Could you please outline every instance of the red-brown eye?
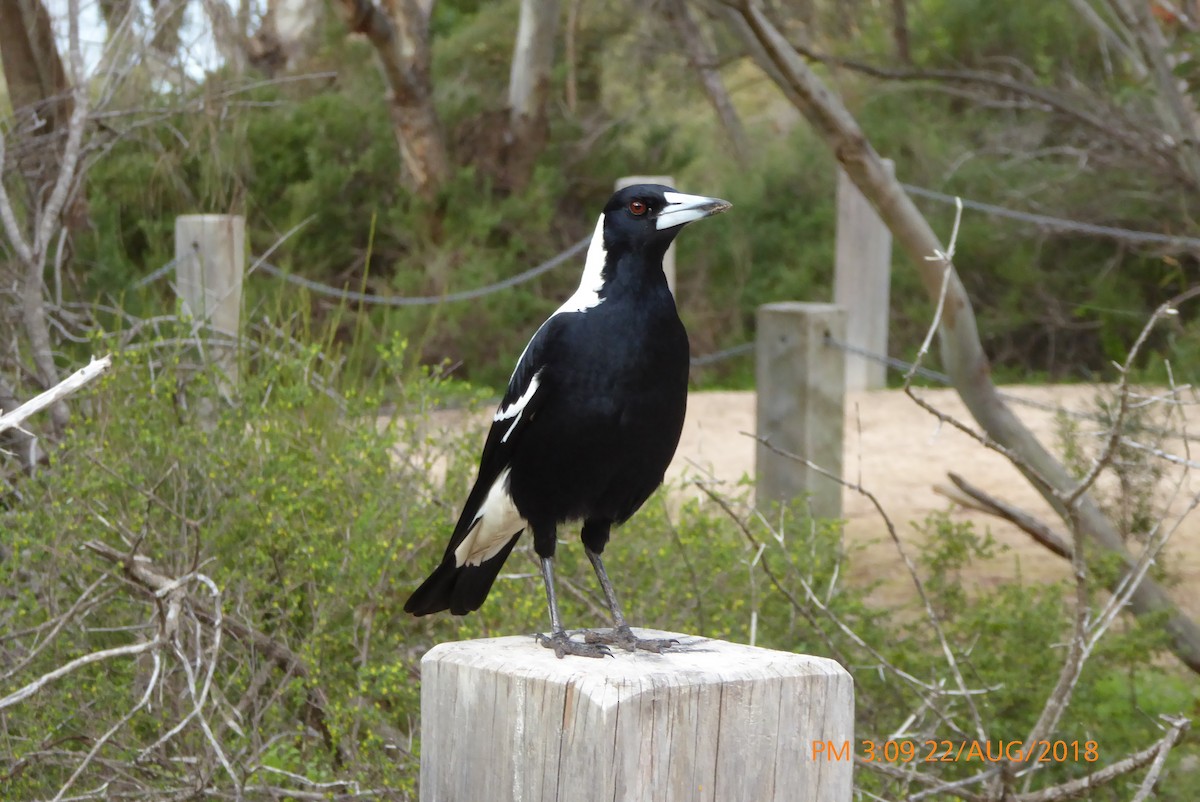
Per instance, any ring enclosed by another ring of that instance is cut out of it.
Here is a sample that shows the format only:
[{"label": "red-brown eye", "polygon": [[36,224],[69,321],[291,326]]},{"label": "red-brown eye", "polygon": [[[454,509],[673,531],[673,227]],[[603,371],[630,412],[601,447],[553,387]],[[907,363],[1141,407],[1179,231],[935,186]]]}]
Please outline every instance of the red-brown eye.
[{"label": "red-brown eye", "polygon": [[647,205],[642,201],[638,200],[634,200],[629,203],[628,209],[634,216],[641,216],[645,214],[647,210]]}]

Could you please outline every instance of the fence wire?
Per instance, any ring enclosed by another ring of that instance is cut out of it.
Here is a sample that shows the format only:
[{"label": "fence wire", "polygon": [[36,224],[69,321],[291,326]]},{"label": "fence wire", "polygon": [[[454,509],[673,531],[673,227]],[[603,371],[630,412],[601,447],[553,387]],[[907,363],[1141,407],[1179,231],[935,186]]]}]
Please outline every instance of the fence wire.
[{"label": "fence wire", "polygon": [[267,262],[258,263],[258,270],[319,294],[362,303],[394,307],[419,306],[470,300],[496,293],[531,280],[553,269],[586,250],[590,242],[590,236],[579,241],[564,251],[536,266],[512,277],[479,288],[436,296],[382,296],[337,288],[293,274]]},{"label": "fence wire", "polygon": [[756,348],[753,342],[738,345],[702,356],[694,357],[690,360],[690,364],[694,368],[706,367],[724,360],[750,353]]},{"label": "fence wire", "polygon": [[[367,304],[397,307],[430,305],[470,300],[486,296],[529,281],[557,267],[585,250],[591,238],[584,238],[562,252],[540,264],[515,276],[478,288],[437,296],[382,296],[340,288],[290,273],[264,260],[258,260],[253,268],[321,295]],[[1108,238],[1132,244],[1151,244],[1167,246],[1183,250],[1200,250],[1200,238],[1179,236],[1085,223],[1051,216],[1021,211],[963,198],[962,207],[991,215],[1031,224],[1043,229]],[[952,205],[961,200],[955,196],[909,184],[901,184],[903,188],[912,195]],[[131,289],[142,288],[162,278],[174,267],[176,260],[172,260],[131,285]]]},{"label": "fence wire", "polygon": [[[1008,402],[1077,419],[1107,424],[1108,420],[1098,414],[1077,411],[1058,405],[1018,396],[997,389],[997,396]],[[883,365],[898,372],[906,374],[913,369],[914,364],[901,359],[877,353],[826,335],[825,344]],[[920,366],[916,366],[915,374],[947,386],[953,386],[953,381],[949,375]]]},{"label": "fence wire", "polygon": [[[517,286],[545,274],[586,250],[591,240],[587,237],[540,264],[514,276],[478,288],[435,296],[383,296],[336,287],[291,273],[265,261],[265,256],[255,261],[249,273],[257,270],[323,296],[359,303],[392,307],[412,307],[473,300]],[[1200,250],[1200,238],[1177,236],[1093,224],[1012,209],[954,196],[910,184],[901,184],[912,195],[948,204],[962,203],[963,207],[991,215],[1031,224],[1043,229],[1108,238],[1132,244],[1154,244],[1186,250]],[[881,363],[893,370],[906,373],[912,368],[912,364],[896,358],[880,354],[828,337],[826,342],[847,352]],[[692,368],[704,368],[725,360],[748,354],[754,349],[754,343],[746,343],[691,359]],[[131,289],[142,288],[162,278],[174,268],[177,260],[172,260],[131,285]],[[946,385],[953,384],[946,374],[917,366],[915,374]],[[1061,408],[1001,394],[1014,402],[1069,414],[1078,414]]]},{"label": "fence wire", "polygon": [[[1200,238],[1162,234],[1087,223],[1035,213],[1026,212],[962,198],[963,207],[998,217],[1010,219],[1031,224],[1043,229],[1113,239],[1131,244],[1144,245],[1150,244],[1168,246],[1181,250],[1200,250]],[[959,199],[955,196],[909,184],[900,184],[911,195],[955,206]]]}]

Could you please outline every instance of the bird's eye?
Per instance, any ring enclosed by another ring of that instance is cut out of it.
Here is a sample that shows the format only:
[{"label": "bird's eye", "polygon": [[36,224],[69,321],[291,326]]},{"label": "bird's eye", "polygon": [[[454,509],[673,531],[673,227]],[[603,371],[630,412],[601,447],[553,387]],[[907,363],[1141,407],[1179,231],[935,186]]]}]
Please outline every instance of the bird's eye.
[{"label": "bird's eye", "polygon": [[634,200],[629,203],[628,208],[631,213],[636,216],[643,216],[647,211],[647,204],[640,200]]}]

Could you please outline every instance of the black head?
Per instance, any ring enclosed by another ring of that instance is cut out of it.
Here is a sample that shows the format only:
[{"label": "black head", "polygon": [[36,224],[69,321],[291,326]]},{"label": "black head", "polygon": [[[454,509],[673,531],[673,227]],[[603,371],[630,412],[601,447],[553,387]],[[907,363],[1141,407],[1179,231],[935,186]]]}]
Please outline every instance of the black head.
[{"label": "black head", "polygon": [[724,211],[731,207],[730,203],[720,199],[681,193],[669,186],[654,184],[638,184],[616,191],[604,209],[604,246],[609,253],[634,252],[661,256],[684,225]]}]

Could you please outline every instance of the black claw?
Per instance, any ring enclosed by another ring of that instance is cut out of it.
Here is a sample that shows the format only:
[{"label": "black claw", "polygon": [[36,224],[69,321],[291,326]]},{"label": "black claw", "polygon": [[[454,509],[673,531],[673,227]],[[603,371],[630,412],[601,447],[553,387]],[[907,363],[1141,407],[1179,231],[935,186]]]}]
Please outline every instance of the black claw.
[{"label": "black claw", "polygon": [[558,632],[548,636],[540,633],[536,636],[538,643],[545,647],[553,650],[558,658],[562,659],[568,654],[576,656],[594,658],[601,658],[612,655],[611,651],[607,646],[590,641],[582,642],[571,640],[566,632]]},{"label": "black claw", "polygon": [[618,646],[626,651],[633,652],[637,650],[642,650],[659,654],[677,644],[675,639],[641,639],[636,636],[629,627],[625,626],[602,632],[587,630],[584,637],[586,643],[612,645]]}]

